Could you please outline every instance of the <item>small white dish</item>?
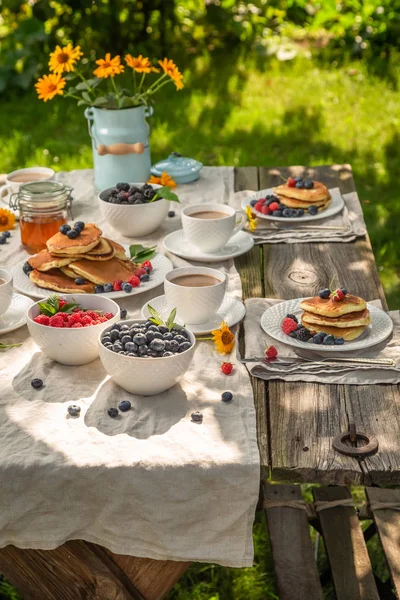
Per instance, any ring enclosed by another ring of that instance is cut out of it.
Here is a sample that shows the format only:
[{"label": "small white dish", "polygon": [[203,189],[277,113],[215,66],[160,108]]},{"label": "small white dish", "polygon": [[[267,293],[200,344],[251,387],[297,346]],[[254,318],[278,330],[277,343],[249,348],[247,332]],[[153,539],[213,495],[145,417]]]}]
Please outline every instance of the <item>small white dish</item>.
[{"label": "small white dish", "polygon": [[240,231],[235,234],[223,248],[215,252],[207,253],[201,251],[190,243],[186,238],[182,229],[171,233],[164,238],[164,246],[166,250],[182,258],[196,261],[210,263],[223,261],[235,258],[249,251],[254,245],[254,239],[248,232]]},{"label": "small white dish", "polygon": [[[239,300],[225,295],[223,302],[218,311],[207,322],[195,325],[187,323],[185,325],[187,329],[196,335],[208,334],[213,330],[219,328],[222,321],[224,321],[231,327],[237,324],[244,318],[246,311],[244,304]],[[167,304],[166,296],[162,295],[151,300],[143,305],[141,313],[143,318],[147,319],[149,317],[148,304],[150,304],[160,315],[165,320],[168,318],[170,311]],[[177,312],[176,323],[183,326],[183,321]]]},{"label": "small white dish", "polygon": [[281,302],[272,306],[264,312],[261,318],[261,327],[271,337],[281,342],[299,349],[315,351],[316,353],[325,352],[339,352],[355,350],[360,351],[375,345],[383,341],[392,333],[393,327],[393,322],[387,313],[371,304],[367,303],[367,307],[370,312],[371,323],[359,338],[352,341],[346,342],[342,345],[326,345],[300,341],[287,335],[282,331],[281,326],[282,321],[287,314],[294,314],[299,318],[304,311],[299,306],[304,299],[302,298]]},{"label": "small white dish", "polygon": [[0,335],[12,332],[26,324],[26,312],[31,307],[34,302],[32,299],[17,293],[13,293],[11,300],[11,303],[8,309],[0,318]]},{"label": "small white dish", "polygon": [[[324,219],[334,216],[343,210],[344,206],[344,201],[339,189],[339,188],[329,189],[332,199],[332,201],[329,207],[325,210],[317,213],[315,216],[309,215],[305,212],[304,217],[287,218],[281,217],[277,217],[270,215],[265,215],[257,211],[252,207],[253,213],[259,218],[269,221],[280,222],[288,224],[300,223]],[[265,196],[273,194],[273,188],[268,188],[255,193],[243,199],[241,205],[244,211],[249,206],[251,201],[256,199],[265,198]]]}]

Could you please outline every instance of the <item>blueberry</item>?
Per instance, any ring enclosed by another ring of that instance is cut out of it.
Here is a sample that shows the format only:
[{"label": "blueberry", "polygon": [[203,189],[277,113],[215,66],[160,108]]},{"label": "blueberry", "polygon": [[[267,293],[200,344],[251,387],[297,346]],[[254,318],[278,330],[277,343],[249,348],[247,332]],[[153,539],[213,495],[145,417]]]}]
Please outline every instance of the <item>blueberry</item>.
[{"label": "blueberry", "polygon": [[60,226],[59,230],[60,232],[61,233],[65,235],[71,230],[71,226],[67,224],[63,224],[65,225]]},{"label": "blueberry", "polygon": [[79,229],[83,230],[85,226],[85,223],[81,221],[79,221],[75,223],[74,226],[75,229]]},{"label": "blueberry", "polygon": [[286,318],[290,318],[291,319],[297,323],[298,323],[298,319],[295,314],[290,313],[286,315]]},{"label": "blueberry", "polygon": [[227,391],[225,392],[223,392],[221,396],[222,401],[226,402],[230,402],[233,398],[233,394],[231,392]]},{"label": "blueberry", "polygon": [[172,210],[168,212],[168,217],[169,217],[171,218],[175,216],[175,211]]},{"label": "blueberry", "polygon": [[183,352],[191,348],[192,344],[190,342],[186,341],[185,342],[179,345],[179,352]]},{"label": "blueberry", "polygon": [[121,343],[124,344],[131,342],[132,342],[132,340],[130,336],[128,335],[124,335],[121,339]]},{"label": "blueberry", "polygon": [[31,381],[31,386],[35,389],[41,389],[43,386],[43,382],[41,379],[37,378],[36,378]]},{"label": "blueberry", "polygon": [[4,231],[2,234],[3,237],[8,238],[12,235],[11,234],[10,231]]},{"label": "blueberry", "polygon": [[292,217],[292,211],[289,209],[287,208],[282,211],[282,215],[283,217],[288,218]]},{"label": "blueberry", "polygon": [[254,199],[250,201],[250,206],[253,207],[254,207],[257,202],[258,202],[258,199]]},{"label": "blueberry", "polygon": [[24,273],[28,275],[33,269],[27,260],[24,264],[22,269]]},{"label": "blueberry", "polygon": [[127,315],[127,309],[125,308],[120,308],[120,318],[122,319],[126,319]]},{"label": "blueberry", "polygon": [[144,356],[142,355],[147,355],[149,349],[147,345],[140,345],[138,348],[138,354]]},{"label": "blueberry", "polygon": [[170,351],[174,352],[178,352],[179,347],[179,343],[175,340],[174,339],[170,341],[169,340],[168,346]]},{"label": "blueberry", "polygon": [[104,334],[103,338],[102,336],[102,341],[103,343],[110,342],[111,342],[111,336],[109,331],[108,333]]},{"label": "blueberry", "polygon": [[115,342],[115,341],[119,339],[119,331],[115,329],[114,329],[110,331],[110,335],[111,341]]},{"label": "blueberry", "polygon": [[147,273],[145,274],[140,275],[140,281],[145,282],[149,281],[150,279],[150,275]]},{"label": "blueberry", "polygon": [[118,405],[118,407],[121,412],[127,412],[131,407],[131,402],[127,400],[123,400],[125,401],[121,401]]},{"label": "blueberry", "polygon": [[73,229],[69,231],[68,230],[67,234],[66,234],[69,239],[74,239],[79,236],[79,231]]},{"label": "blueberry", "polygon": [[290,332],[289,335],[291,337],[297,339],[297,330]]},{"label": "blueberry", "polygon": [[318,208],[315,206],[313,205],[308,208],[308,214],[312,216],[315,216],[318,212]]},{"label": "blueberry", "polygon": [[113,418],[115,418],[117,417],[119,413],[118,409],[114,407],[110,407],[107,411],[109,416]]},{"label": "blueberry", "polygon": [[130,186],[129,183],[121,182],[119,183],[117,183],[115,187],[117,189],[115,190],[127,192],[130,190]]},{"label": "blueberry", "polygon": [[96,294],[99,293],[104,293],[104,286],[102,285],[96,285],[94,289],[94,291]]},{"label": "blueberry", "polygon": [[322,299],[328,299],[330,295],[330,290],[326,288],[322,290],[321,289],[318,293],[318,296]]},{"label": "blueberry", "polygon": [[130,341],[125,344],[125,350],[129,353],[134,352],[132,353],[136,353],[138,351],[138,347],[135,343]]},{"label": "blueberry", "polygon": [[142,267],[146,272],[146,273],[150,274],[151,271],[149,267]]},{"label": "blueberry", "polygon": [[329,334],[324,337],[323,342],[324,345],[330,345],[334,344],[334,336],[333,336]]},{"label": "blueberry", "polygon": [[169,331],[168,327],[167,327],[164,325],[159,325],[158,328],[159,332],[162,334],[168,333]]},{"label": "blueberry", "polygon": [[322,344],[325,337],[325,335],[323,332],[319,332],[319,333],[314,336],[313,335],[312,342],[319,345],[320,344]]},{"label": "blueberry", "polygon": [[0,239],[0,244],[2,245],[6,244],[7,240],[6,238],[1,236]]},{"label": "blueberry", "polygon": [[297,182],[295,187],[299,189],[303,189],[305,186],[303,181],[301,180]]},{"label": "blueberry", "polygon": [[296,183],[302,181],[303,181],[303,177],[299,176],[295,177],[294,179]]},{"label": "blueberry", "polygon": [[138,357],[138,354],[134,352],[129,352],[128,351],[127,356]]},{"label": "blueberry", "polygon": [[172,340],[173,338],[172,333],[169,331],[165,332],[167,333],[163,333],[162,338],[162,339],[167,340]]},{"label": "blueberry", "polygon": [[132,292],[132,285],[130,283],[126,282],[122,284],[122,289],[125,293],[129,293]]},{"label": "blueberry", "polygon": [[74,283],[77,285],[84,285],[85,283],[85,279],[81,277],[77,277],[79,278],[74,279]]},{"label": "blueberry", "polygon": [[195,412],[191,413],[191,418],[193,422],[201,423],[203,419],[203,414],[199,411],[193,411]]},{"label": "blueberry", "polygon": [[165,343],[162,339],[158,339],[156,338],[151,341],[149,345],[152,350],[159,352],[161,352],[165,350]]},{"label": "blueberry", "polygon": [[105,284],[104,285],[104,292],[108,293],[113,291],[113,284],[111,283],[107,283]]},{"label": "blueberry", "polygon": [[344,344],[344,338],[342,337],[338,337],[334,339],[334,344],[336,345],[340,345]]},{"label": "blueberry", "polygon": [[157,325],[156,327],[156,325],[152,323],[149,327],[148,325],[148,330],[153,331],[157,331],[158,333],[159,329]]},{"label": "blueberry", "polygon": [[120,331],[126,331],[126,332],[130,331],[130,329],[129,325],[125,323],[126,324],[121,324],[120,327]]},{"label": "blueberry", "polygon": [[103,346],[106,348],[112,351],[113,349],[113,344],[110,342],[105,342],[104,341]]},{"label": "blueberry", "polygon": [[296,210],[297,214],[297,217],[301,217],[304,216],[304,209],[300,208]]},{"label": "blueberry", "polygon": [[342,293],[345,295],[349,294],[348,293],[346,288],[341,288]]},{"label": "blueberry", "polygon": [[177,344],[180,344],[187,341],[185,337],[180,334],[176,335],[175,336],[175,341],[179,343]]},{"label": "blueberry", "polygon": [[79,415],[81,411],[81,407],[77,405],[73,404],[71,405],[69,405],[67,410],[68,410],[69,415],[74,417],[79,416]]},{"label": "blueberry", "polygon": [[304,188],[307,189],[312,189],[314,186],[314,182],[312,180],[306,179],[304,181]]},{"label": "blueberry", "polygon": [[276,210],[272,212],[272,215],[278,217],[282,217],[282,210]]},{"label": "blueberry", "polygon": [[146,339],[146,335],[142,333],[139,333],[135,334],[132,341],[138,345],[138,346],[145,345],[147,341]]},{"label": "blueberry", "polygon": [[113,345],[113,351],[118,353],[119,352],[123,350],[123,348],[122,344],[118,341],[115,341]]}]

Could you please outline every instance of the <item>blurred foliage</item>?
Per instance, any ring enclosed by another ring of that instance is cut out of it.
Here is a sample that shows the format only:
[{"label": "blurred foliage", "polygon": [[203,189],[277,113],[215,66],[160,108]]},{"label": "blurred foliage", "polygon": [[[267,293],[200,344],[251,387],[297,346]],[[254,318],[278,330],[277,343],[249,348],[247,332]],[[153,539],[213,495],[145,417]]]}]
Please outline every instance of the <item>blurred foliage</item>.
[{"label": "blurred foliage", "polygon": [[400,0],[257,0],[250,2],[241,0],[104,0],[0,0],[0,49],[2,58],[0,68],[0,92],[14,87],[26,89],[37,74],[46,70],[47,55],[57,44],[78,43],[91,59],[107,52],[122,54],[128,51],[154,56],[169,55],[179,57],[220,50],[240,48],[243,53],[254,52],[261,56],[275,55],[281,60],[291,60],[300,54],[309,56],[314,53],[323,59],[346,60],[350,58],[364,58],[376,72],[390,75],[392,60],[400,41]]}]

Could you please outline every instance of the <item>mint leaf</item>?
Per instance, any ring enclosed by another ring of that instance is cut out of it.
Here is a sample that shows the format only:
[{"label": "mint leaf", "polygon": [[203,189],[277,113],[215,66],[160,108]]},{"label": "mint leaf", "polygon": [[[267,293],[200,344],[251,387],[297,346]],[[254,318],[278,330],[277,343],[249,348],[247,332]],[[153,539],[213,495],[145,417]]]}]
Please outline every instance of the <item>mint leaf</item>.
[{"label": "mint leaf", "polygon": [[151,203],[160,198],[163,198],[167,200],[176,202],[180,203],[178,196],[174,193],[172,192],[170,187],[169,186],[165,186],[156,190],[156,194],[155,195],[150,201]]},{"label": "mint leaf", "polygon": [[171,312],[166,322],[166,325],[170,331],[171,331],[174,326],[175,325],[174,320],[176,316],[177,309],[175,307]]},{"label": "mint leaf", "polygon": [[149,260],[156,254],[156,250],[157,246],[154,246],[149,248],[145,248],[144,246],[138,244],[136,245],[130,245],[129,249],[131,261],[135,262],[140,263],[144,262],[145,260]]}]

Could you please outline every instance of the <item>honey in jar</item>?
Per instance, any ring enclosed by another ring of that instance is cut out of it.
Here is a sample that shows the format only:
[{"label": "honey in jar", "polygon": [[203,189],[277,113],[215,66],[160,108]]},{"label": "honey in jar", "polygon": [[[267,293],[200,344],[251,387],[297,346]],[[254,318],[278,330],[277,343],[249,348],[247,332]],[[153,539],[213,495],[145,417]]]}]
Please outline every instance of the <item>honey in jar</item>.
[{"label": "honey in jar", "polygon": [[59,231],[59,227],[67,222],[71,201],[71,189],[63,184],[51,181],[39,181],[21,185],[18,192],[11,197],[9,205],[20,213],[20,221],[21,241],[25,248],[30,254],[34,254],[45,248],[47,240]]}]

